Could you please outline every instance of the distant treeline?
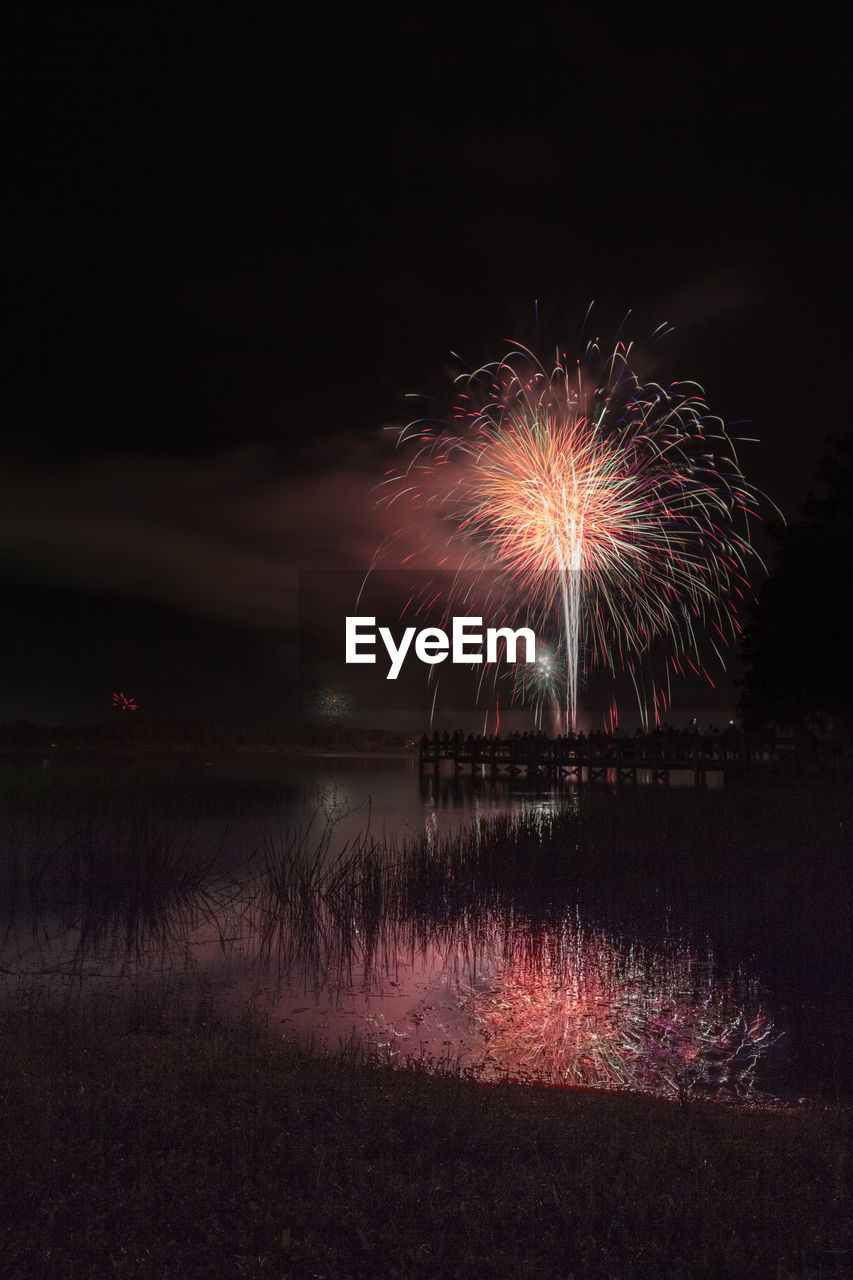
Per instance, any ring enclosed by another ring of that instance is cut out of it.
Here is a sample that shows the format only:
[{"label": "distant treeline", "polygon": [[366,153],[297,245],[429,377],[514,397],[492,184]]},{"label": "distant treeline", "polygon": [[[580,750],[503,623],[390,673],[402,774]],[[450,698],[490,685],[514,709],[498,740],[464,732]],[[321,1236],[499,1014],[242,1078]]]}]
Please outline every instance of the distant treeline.
[{"label": "distant treeline", "polygon": [[23,719],[0,727],[0,748],[23,750],[79,749],[169,749],[307,751],[356,751],[379,752],[396,751],[414,747],[417,739],[412,735],[385,729],[370,729],[339,725],[304,725],[300,726],[242,725],[220,721],[187,720],[143,717],[133,713],[125,713],[119,718],[102,723],[71,726],[40,726]]}]

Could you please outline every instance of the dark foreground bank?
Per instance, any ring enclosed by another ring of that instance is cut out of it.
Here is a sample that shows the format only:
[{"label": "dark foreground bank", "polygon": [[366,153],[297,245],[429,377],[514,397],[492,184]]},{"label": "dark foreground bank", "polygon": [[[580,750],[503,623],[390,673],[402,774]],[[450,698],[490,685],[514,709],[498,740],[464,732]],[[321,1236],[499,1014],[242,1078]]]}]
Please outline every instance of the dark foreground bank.
[{"label": "dark foreground bank", "polygon": [[845,1205],[847,1109],[829,1106],[760,1110],[696,1101],[685,1106],[647,1097],[579,1092],[511,1084],[488,1087],[455,1076],[371,1066],[351,1055],[332,1057],[271,1042],[263,1028],[247,1025],[238,1036],[206,1024],[162,1036],[138,1030],[121,1034],[31,1015],[2,1026],[2,1275],[12,1277],[346,1277],[557,1277],[595,1280],[832,1277],[848,1276],[853,1264]]}]

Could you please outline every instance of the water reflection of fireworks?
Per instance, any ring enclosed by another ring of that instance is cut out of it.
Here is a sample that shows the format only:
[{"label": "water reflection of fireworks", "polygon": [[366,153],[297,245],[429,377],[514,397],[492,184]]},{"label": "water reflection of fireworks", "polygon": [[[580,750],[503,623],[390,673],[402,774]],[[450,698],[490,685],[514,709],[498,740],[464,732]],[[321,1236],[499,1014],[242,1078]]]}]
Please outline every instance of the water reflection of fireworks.
[{"label": "water reflection of fireworks", "polygon": [[529,938],[491,967],[487,979],[459,984],[459,996],[484,1044],[483,1070],[487,1075],[534,1079],[583,1087],[631,1089],[657,1093],[726,1092],[741,1097],[754,1093],[756,1067],[773,1040],[771,1021],[758,1006],[754,989],[744,998],[734,985],[713,979],[711,961],[700,963],[688,952],[672,957],[654,957],[635,948],[621,952],[602,935],[543,936],[532,949]]}]

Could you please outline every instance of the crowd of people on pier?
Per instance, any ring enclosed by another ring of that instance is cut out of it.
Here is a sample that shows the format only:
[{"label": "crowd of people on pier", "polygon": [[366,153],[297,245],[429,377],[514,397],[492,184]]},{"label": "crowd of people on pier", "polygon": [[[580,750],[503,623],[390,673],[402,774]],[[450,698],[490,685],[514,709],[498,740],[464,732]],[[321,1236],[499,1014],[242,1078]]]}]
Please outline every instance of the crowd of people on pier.
[{"label": "crowd of people on pier", "polygon": [[466,734],[461,730],[425,733],[420,742],[420,765],[447,759],[468,763],[513,763],[547,767],[611,760],[615,763],[656,763],[666,761],[677,767],[678,761],[691,762],[697,767],[704,762],[720,763],[765,761],[784,765],[791,761],[804,768],[831,766],[845,754],[837,740],[819,740],[814,734],[800,733],[779,737],[771,728],[760,735],[748,735],[732,721],[723,729],[711,723],[702,729],[695,718],[682,730],[665,723],[648,732],[638,728],[632,735],[616,727],[611,731],[570,732],[552,737],[541,730],[484,735]]},{"label": "crowd of people on pier", "polygon": [[722,730],[710,724],[703,733],[694,719],[686,729],[678,730],[669,725],[661,725],[649,733],[638,728],[632,736],[616,728],[611,732],[591,730],[588,734],[582,730],[550,737],[542,731],[513,732],[503,737],[498,734],[481,735],[465,734],[460,730],[424,734],[421,743],[421,757],[434,760],[459,758],[487,760],[496,756],[527,758],[534,756],[556,761],[590,755],[594,757],[617,752],[621,755],[629,755],[632,747],[657,754],[675,755],[681,752],[694,752],[698,745],[709,754],[719,754],[723,758],[732,758],[740,754],[742,735],[733,724]]}]

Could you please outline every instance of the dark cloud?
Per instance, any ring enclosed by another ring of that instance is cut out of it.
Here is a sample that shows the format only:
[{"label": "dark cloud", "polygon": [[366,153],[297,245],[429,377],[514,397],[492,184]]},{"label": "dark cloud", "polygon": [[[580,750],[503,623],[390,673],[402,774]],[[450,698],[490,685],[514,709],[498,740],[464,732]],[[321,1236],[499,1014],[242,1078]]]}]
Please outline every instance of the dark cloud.
[{"label": "dark cloud", "polygon": [[367,568],[388,527],[370,494],[377,475],[338,456],[327,470],[288,474],[261,452],[243,451],[197,461],[126,456],[95,459],[55,471],[9,468],[0,479],[0,542],[5,576],[169,603],[188,611],[262,628],[282,628],[293,623],[297,572],[313,568]]}]

